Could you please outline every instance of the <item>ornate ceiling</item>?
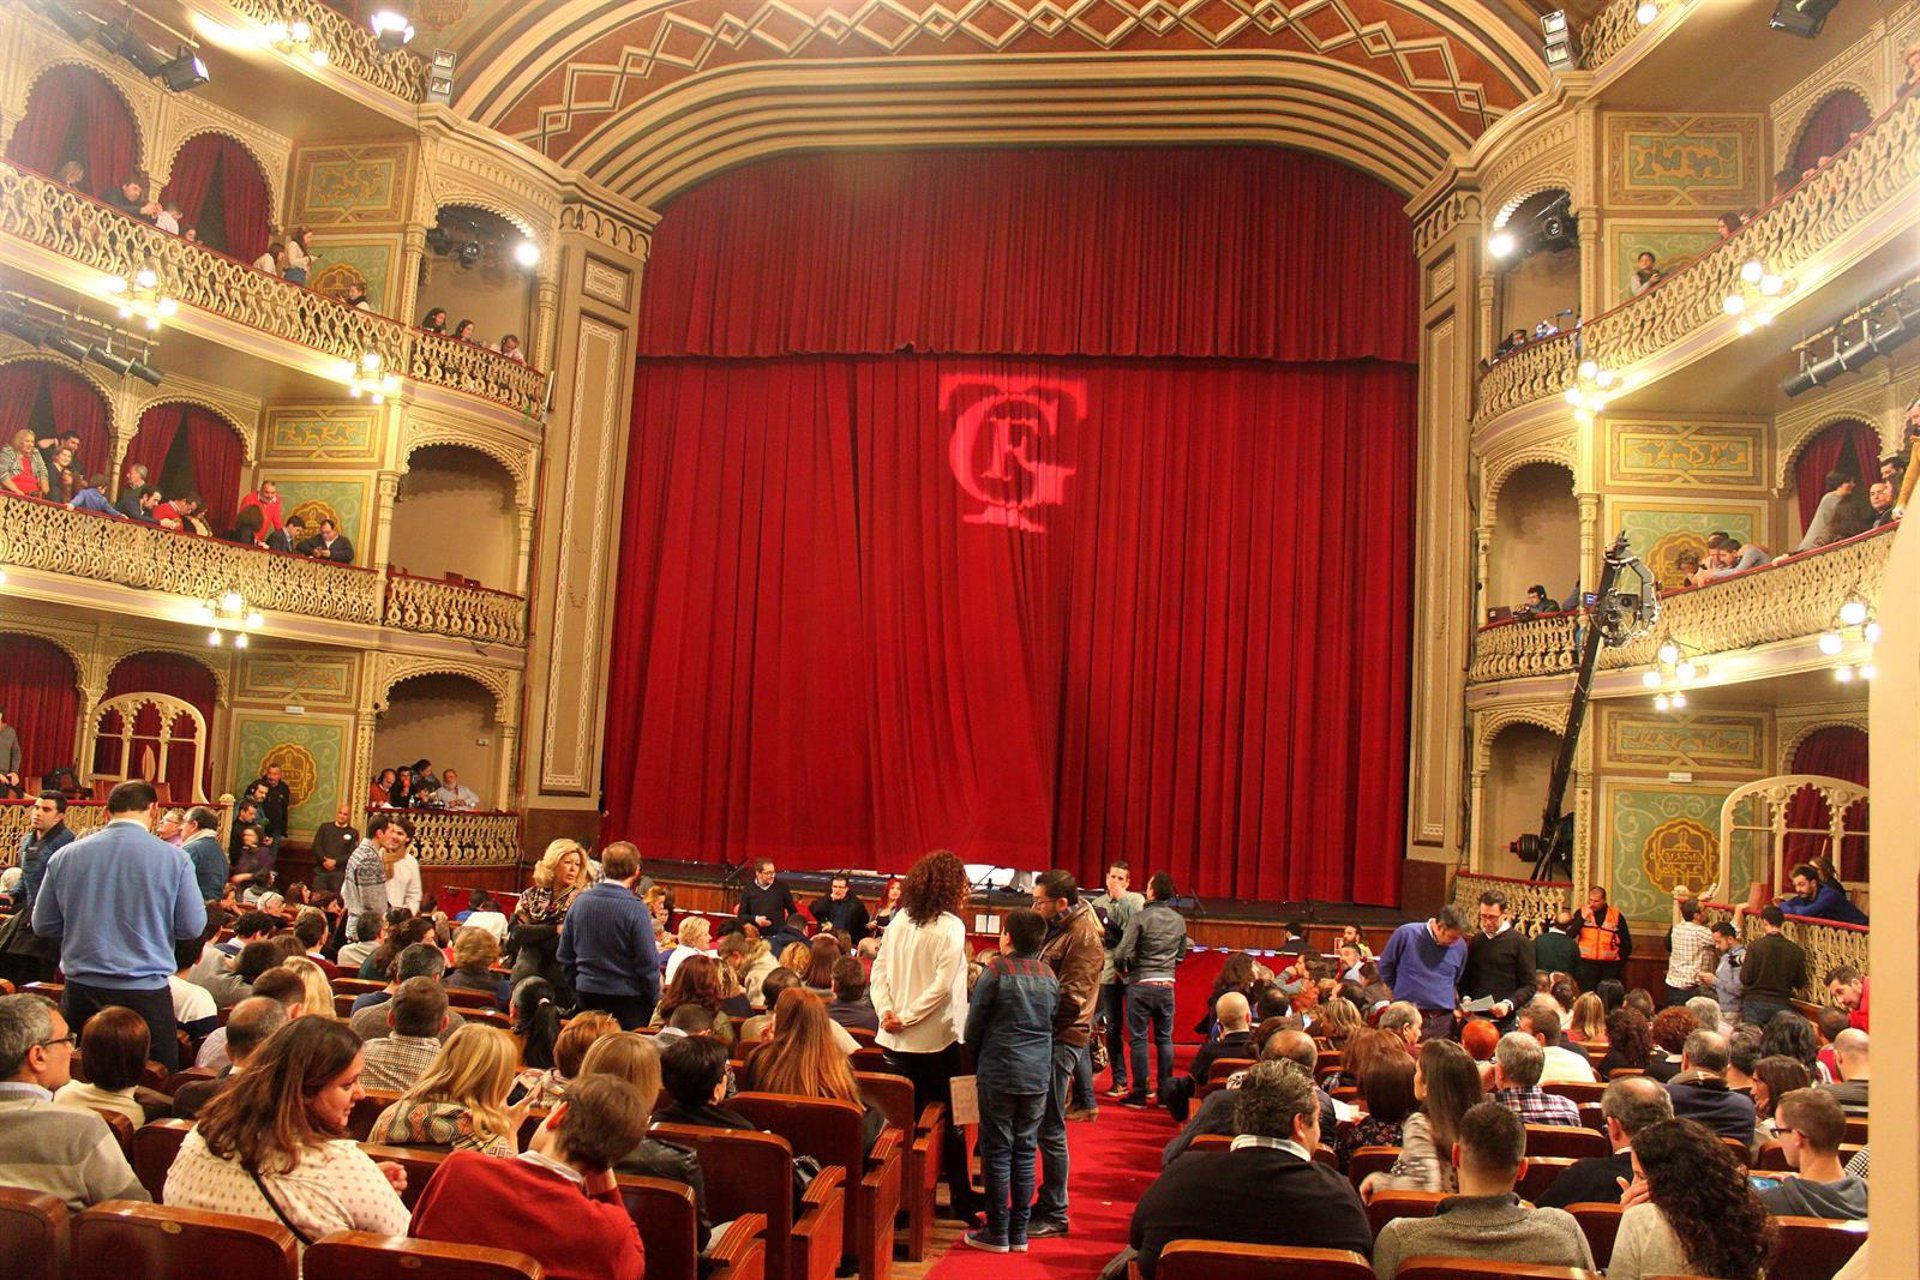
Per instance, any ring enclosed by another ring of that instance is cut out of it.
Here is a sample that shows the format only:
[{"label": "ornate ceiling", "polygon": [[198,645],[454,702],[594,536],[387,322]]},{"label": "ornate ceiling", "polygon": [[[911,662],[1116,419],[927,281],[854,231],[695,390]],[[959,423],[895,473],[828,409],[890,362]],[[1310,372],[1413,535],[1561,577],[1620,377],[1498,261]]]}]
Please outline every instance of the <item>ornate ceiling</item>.
[{"label": "ornate ceiling", "polygon": [[1026,142],[1269,141],[1337,155],[1412,193],[1497,119],[1546,87],[1548,75],[1538,49],[1536,0],[651,0],[413,0],[417,51],[449,47],[459,52],[454,108],[629,196],[654,203],[722,166],[801,147]]}]

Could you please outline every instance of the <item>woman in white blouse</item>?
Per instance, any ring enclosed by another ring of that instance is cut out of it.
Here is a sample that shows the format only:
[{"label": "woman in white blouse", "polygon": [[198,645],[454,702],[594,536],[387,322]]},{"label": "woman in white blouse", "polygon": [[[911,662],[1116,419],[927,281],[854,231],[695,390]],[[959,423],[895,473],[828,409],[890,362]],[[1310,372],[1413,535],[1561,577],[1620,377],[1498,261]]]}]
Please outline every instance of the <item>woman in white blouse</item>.
[{"label": "woman in white blouse", "polygon": [[242,1215],[285,1224],[303,1247],[331,1232],[356,1230],[401,1237],[408,1231],[409,1214],[399,1195],[407,1181],[399,1165],[374,1162],[345,1134],[354,1104],[363,1097],[361,1041],[345,1024],[317,1018],[301,1018],[284,1026],[261,1046],[232,1086],[201,1109],[195,1129],[186,1138],[165,1180],[165,1204]]},{"label": "woman in white blouse", "polygon": [[[967,1017],[966,927],[960,915],[972,891],[963,862],[950,851],[937,851],[920,859],[904,879],[899,908],[884,931],[871,974],[869,996],[881,1024],[875,1040],[884,1051],[889,1069],[910,1079],[914,1086],[916,1115],[931,1101],[951,1107],[950,1080],[967,1072],[961,1040]],[[970,1183],[964,1128],[948,1125],[942,1167],[952,1195],[954,1216],[967,1220],[983,1206]]]},{"label": "woman in white blouse", "polygon": [[1635,1177],[1622,1196],[1623,1212],[1607,1273],[1609,1280],[1638,1280],[1655,1275],[1682,1275],[1727,1280],[1760,1280],[1775,1243],[1776,1229],[1750,1182],[1746,1168],[1716,1135],[1693,1120],[1673,1119],[1650,1125],[1633,1138],[1631,1159]]}]

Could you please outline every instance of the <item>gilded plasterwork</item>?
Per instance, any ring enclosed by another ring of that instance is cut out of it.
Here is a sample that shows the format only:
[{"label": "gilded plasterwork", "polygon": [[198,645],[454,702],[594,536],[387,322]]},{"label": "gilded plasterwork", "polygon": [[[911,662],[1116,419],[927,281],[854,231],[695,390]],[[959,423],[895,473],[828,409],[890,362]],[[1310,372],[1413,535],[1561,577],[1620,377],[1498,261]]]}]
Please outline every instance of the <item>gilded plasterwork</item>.
[{"label": "gilded plasterwork", "polygon": [[1673,488],[1714,488],[1757,489],[1766,487],[1765,432],[1760,424],[1722,423],[1670,423],[1642,420],[1609,420],[1606,481],[1610,485]]}]

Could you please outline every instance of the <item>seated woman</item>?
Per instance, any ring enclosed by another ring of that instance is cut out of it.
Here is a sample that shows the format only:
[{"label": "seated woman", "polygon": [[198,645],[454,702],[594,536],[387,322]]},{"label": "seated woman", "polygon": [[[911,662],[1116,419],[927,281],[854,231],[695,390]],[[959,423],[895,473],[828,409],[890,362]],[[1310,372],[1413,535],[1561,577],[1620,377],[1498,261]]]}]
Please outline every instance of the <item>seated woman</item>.
[{"label": "seated woman", "polygon": [[1404,1123],[1417,1106],[1414,1088],[1415,1064],[1411,1057],[1396,1049],[1393,1053],[1371,1056],[1362,1072],[1360,1087],[1367,1106],[1366,1114],[1351,1122],[1340,1124],[1330,1143],[1342,1172],[1348,1171],[1353,1153],[1364,1146],[1400,1146]]},{"label": "seated woman", "polygon": [[1315,1034],[1325,1038],[1336,1048],[1344,1046],[1353,1033],[1364,1028],[1365,1024],[1356,1005],[1347,997],[1337,992],[1321,1004],[1318,1020],[1312,1029]]},{"label": "seated woman", "polygon": [[[80,1060],[88,1081],[70,1080],[54,1094],[54,1104],[68,1109],[108,1111],[122,1115],[136,1128],[147,1122],[146,1108],[137,1094],[149,1051],[150,1033],[146,1022],[133,1010],[116,1006],[105,1008],[86,1021],[80,1042]],[[170,1114],[170,1107],[158,1111],[162,1115]]]},{"label": "seated woman", "polygon": [[1449,1155],[1458,1137],[1460,1122],[1466,1111],[1484,1099],[1479,1069],[1459,1044],[1436,1038],[1423,1044],[1415,1066],[1414,1091],[1420,1107],[1404,1120],[1401,1136],[1402,1155],[1388,1172],[1370,1174],[1359,1189],[1366,1199],[1376,1191],[1389,1189],[1458,1192],[1457,1176]]},{"label": "seated woman", "polygon": [[578,1076],[590,1048],[599,1039],[620,1030],[617,1019],[603,1011],[585,1011],[572,1018],[561,1031],[553,1046],[552,1065],[544,1069],[530,1068],[521,1072],[514,1083],[515,1102],[534,1108],[550,1108],[563,1101],[568,1087]]},{"label": "seated woman", "polygon": [[696,955],[714,958],[716,954],[712,948],[711,923],[703,916],[691,915],[683,919],[678,928],[676,936],[676,945],[668,956],[663,975],[664,981],[670,985],[675,978],[681,965],[690,957]]},{"label": "seated woman", "polygon": [[305,991],[303,1016],[316,1016],[331,1019],[336,1017],[335,995],[325,971],[312,959],[303,954],[285,959],[280,966],[294,972],[301,980]]},{"label": "seated woman", "polygon": [[1571,1010],[1570,1020],[1566,1030],[1566,1038],[1572,1042],[1584,1046],[1607,1045],[1606,1012],[1602,998],[1596,992],[1585,992],[1575,998]]},{"label": "seated woman", "polygon": [[1652,1050],[1652,1036],[1649,1022],[1639,1010],[1624,1003],[1607,1015],[1606,1024],[1608,1051],[1599,1066],[1599,1075],[1604,1079],[1609,1078],[1612,1071],[1621,1069],[1646,1070]]},{"label": "seated woman", "polygon": [[516,1074],[518,1050],[510,1034],[497,1028],[474,1023],[462,1026],[448,1037],[420,1080],[376,1118],[368,1140],[380,1144],[478,1151],[484,1154],[511,1157],[518,1153],[518,1130],[530,1106],[525,1102],[510,1107],[506,1100]]},{"label": "seated woman", "polygon": [[491,971],[501,955],[498,939],[486,929],[463,925],[454,933],[452,941],[452,964],[445,974],[442,982],[450,989],[470,990],[488,994],[498,1001],[503,983],[502,976]]},{"label": "seated woman", "polygon": [[1609,1280],[1636,1280],[1655,1275],[1711,1276],[1721,1280],[1759,1280],[1774,1248],[1777,1231],[1748,1178],[1746,1169],[1717,1136],[1694,1120],[1672,1119],[1648,1125],[1633,1138],[1631,1159],[1635,1177],[1621,1199],[1624,1207],[1607,1273]]},{"label": "seated woman", "polygon": [[762,985],[766,976],[780,966],[778,960],[773,956],[770,945],[748,926],[745,931],[724,936],[718,947],[719,959],[731,968],[753,1008],[761,1009]]},{"label": "seated woman", "polygon": [[1683,1006],[1670,1006],[1660,1010],[1651,1021],[1650,1032],[1653,1043],[1645,1068],[1646,1074],[1664,1083],[1680,1072],[1685,1040],[1698,1026],[1697,1019]]},{"label": "seated woman", "polygon": [[512,1033],[520,1044],[522,1064],[532,1070],[546,1070],[556,1065],[555,1052],[562,1027],[561,1011],[553,986],[544,979],[529,978],[513,986],[510,1007],[513,1022]]},{"label": "seated woman", "polygon": [[706,1008],[712,1016],[712,1034],[724,1045],[731,1047],[735,1039],[735,1028],[726,1010],[726,1000],[722,988],[720,962],[704,955],[695,954],[687,957],[676,970],[662,998],[655,1008],[649,1026],[664,1027],[675,1010],[685,1004],[695,1004]]},{"label": "seated woman", "polygon": [[811,939],[809,956],[806,965],[801,971],[806,988],[825,1000],[831,1000],[833,993],[833,968],[844,954],[838,941],[829,933],[822,933]]},{"label": "seated woman", "polygon": [[870,1151],[886,1125],[882,1114],[865,1102],[845,1051],[831,1034],[839,1028],[827,1018],[824,1001],[802,987],[792,987],[780,992],[775,1006],[773,1032],[769,1040],[749,1058],[740,1084],[746,1090],[849,1101],[863,1107],[862,1147]]},{"label": "seated woman", "polygon": [[[616,1032],[595,1041],[579,1071],[582,1079],[606,1075],[633,1084],[650,1109],[662,1088],[661,1055],[650,1037],[635,1032]],[[688,1185],[695,1196],[698,1248],[706,1250],[711,1228],[707,1210],[703,1176],[697,1155],[689,1148],[647,1136],[614,1165],[616,1173],[665,1179]]]},{"label": "seated woman", "polygon": [[302,1247],[333,1231],[367,1231],[386,1236],[405,1236],[410,1216],[399,1195],[406,1185],[404,1170],[393,1164],[377,1165],[346,1134],[353,1105],[362,1097],[360,1040],[345,1025],[320,1019],[299,1018],[261,1044],[231,1086],[206,1103],[176,1156],[165,1181],[164,1202],[172,1206],[238,1214],[287,1225]]},{"label": "seated woman", "polygon": [[1775,1121],[1775,1111],[1778,1101],[1789,1093],[1812,1086],[1812,1075],[1800,1060],[1782,1054],[1761,1058],[1754,1068],[1754,1081],[1751,1095],[1756,1114],[1754,1141],[1756,1153],[1759,1146],[1779,1138],[1780,1133]]}]

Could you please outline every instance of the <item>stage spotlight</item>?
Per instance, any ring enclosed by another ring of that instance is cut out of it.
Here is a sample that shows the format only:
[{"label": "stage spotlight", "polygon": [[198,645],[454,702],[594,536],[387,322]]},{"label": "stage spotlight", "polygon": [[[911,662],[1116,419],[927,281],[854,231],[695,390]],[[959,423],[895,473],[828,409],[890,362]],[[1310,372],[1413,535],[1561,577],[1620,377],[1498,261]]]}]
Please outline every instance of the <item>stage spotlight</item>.
[{"label": "stage spotlight", "polygon": [[1512,255],[1517,247],[1517,240],[1511,232],[1503,230],[1493,234],[1488,240],[1488,252],[1497,259],[1504,259]]},{"label": "stage spotlight", "polygon": [[427,101],[448,104],[451,100],[457,55],[454,50],[436,49],[432,55],[428,78]]},{"label": "stage spotlight", "polygon": [[1579,57],[1574,34],[1568,23],[1565,10],[1557,10],[1543,16],[1541,20],[1545,57],[1550,69],[1558,72],[1578,69]]},{"label": "stage spotlight", "polygon": [[157,76],[169,61],[133,31],[130,25],[124,21],[105,27],[99,35],[103,45],[126,60],[147,77]]},{"label": "stage spotlight", "polygon": [[161,386],[164,377],[163,373],[141,360],[136,360],[130,364],[129,373],[155,387]]},{"label": "stage spotlight", "polygon": [[407,15],[391,7],[376,10],[369,19],[369,24],[382,47],[389,50],[398,50],[413,39],[415,30]]},{"label": "stage spotlight", "polygon": [[430,251],[439,256],[450,256],[454,250],[454,243],[449,233],[442,226],[436,225],[429,228],[425,234],[425,241]]},{"label": "stage spotlight", "polygon": [[460,245],[457,251],[457,258],[459,265],[463,268],[470,268],[476,264],[482,255],[482,246],[478,240],[468,240]]},{"label": "stage spotlight", "polygon": [[10,312],[0,316],[0,328],[7,332],[36,347],[44,345],[51,334],[51,327],[45,323],[19,312]]},{"label": "stage spotlight", "polygon": [[186,92],[208,83],[210,79],[205,62],[188,47],[182,46],[175,58],[163,64],[159,73],[167,88],[174,92]]},{"label": "stage spotlight", "polygon": [[1775,9],[1769,21],[1770,28],[1811,40],[1820,33],[1829,14],[1839,0],[1777,0]]},{"label": "stage spotlight", "polygon": [[97,363],[120,375],[128,374],[135,362],[130,358],[116,354],[109,348],[96,344],[87,348],[87,356]]},{"label": "stage spotlight", "polygon": [[1894,311],[1889,318],[1878,327],[1869,331],[1867,342],[1877,355],[1885,355],[1914,336],[1905,313]]},{"label": "stage spotlight", "polygon": [[82,362],[88,357],[89,349],[87,345],[63,331],[50,335],[45,341],[45,346],[52,351],[66,356],[76,362]]}]

